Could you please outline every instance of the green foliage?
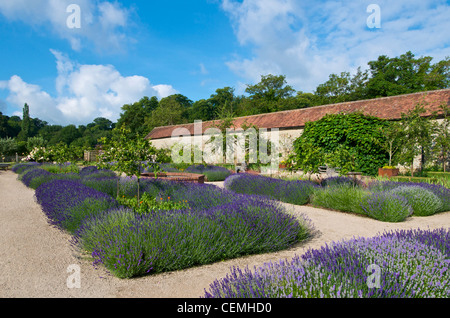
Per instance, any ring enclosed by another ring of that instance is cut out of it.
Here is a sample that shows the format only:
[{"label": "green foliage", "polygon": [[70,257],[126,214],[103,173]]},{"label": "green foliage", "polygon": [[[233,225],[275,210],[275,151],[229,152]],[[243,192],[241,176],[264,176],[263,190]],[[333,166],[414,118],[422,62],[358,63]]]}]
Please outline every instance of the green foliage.
[{"label": "green foliage", "polygon": [[413,168],[414,158],[419,155],[422,155],[420,163],[421,171],[424,163],[423,160],[424,156],[430,154],[433,137],[434,125],[430,119],[422,116],[426,111],[424,102],[420,102],[415,107],[415,108],[403,114],[401,120],[403,132],[402,145],[403,143],[402,150],[399,156],[400,163],[405,164],[409,164],[411,167],[411,176],[413,176],[414,169]]},{"label": "green foliage", "polygon": [[449,87],[449,73],[450,57],[435,64],[431,64],[432,58],[428,56],[417,58],[410,51],[398,57],[390,58],[384,55],[380,56],[377,60],[368,62],[369,67],[370,77],[366,85],[367,97],[372,98],[397,95],[429,90],[441,89]]},{"label": "green foliage", "polygon": [[12,138],[8,137],[6,138],[1,138],[0,141],[0,160],[1,160],[3,156],[10,155],[11,155],[16,152],[18,148],[16,140]]},{"label": "green foliage", "polygon": [[31,130],[31,119],[29,115],[29,106],[25,102],[23,109],[23,116],[21,124],[21,130],[18,136],[18,139],[22,141],[26,141],[30,136]]},{"label": "green foliage", "polygon": [[136,198],[129,198],[124,196],[116,198],[120,204],[128,207],[132,209],[139,214],[143,214],[154,213],[158,211],[165,210],[174,210],[189,209],[189,205],[186,200],[182,201],[174,201],[169,197],[165,198],[161,197],[157,198],[155,197],[151,197],[149,193],[146,192],[141,195],[140,201],[137,201]]},{"label": "green foliage", "polygon": [[149,133],[146,130],[145,124],[146,118],[151,117],[153,111],[158,107],[159,103],[158,99],[154,96],[150,98],[145,96],[140,100],[132,104],[125,104],[122,108],[123,111],[117,123],[117,128],[127,127],[131,133],[130,137],[134,138],[136,134],[143,135]]},{"label": "green foliage", "polygon": [[119,172],[121,174],[123,173],[130,177],[135,176],[137,177],[138,187],[138,193],[137,200],[139,201],[140,192],[139,189],[139,182],[142,171],[145,168],[144,163],[152,159],[157,153],[156,148],[152,146],[151,142],[142,136],[137,135],[136,138],[130,139],[128,137],[131,133],[129,129],[122,127],[114,131],[115,133],[112,138],[108,140],[104,138],[101,140],[104,146],[103,151],[98,157],[99,162],[98,165],[99,168],[104,168]]},{"label": "green foliage", "polygon": [[312,205],[345,212],[350,212],[358,214],[364,214],[364,213],[360,204],[369,194],[365,189],[360,187],[342,184],[342,185],[327,186],[323,188],[319,188],[314,190],[311,200]]},{"label": "green foliage", "polygon": [[34,149],[40,147],[45,147],[47,143],[45,139],[41,136],[37,136],[33,137],[29,137],[27,140],[26,147],[28,152],[30,152]]},{"label": "green foliage", "polygon": [[351,170],[355,170],[370,175],[376,175],[379,167],[382,167],[387,161],[387,153],[377,145],[385,138],[380,132],[379,128],[387,126],[387,121],[372,116],[368,116],[356,112],[348,114],[328,114],[318,121],[306,123],[304,131],[302,135],[294,141],[294,155],[289,159],[292,161],[294,169],[301,169],[305,171],[317,172],[319,166],[327,164],[332,166],[341,168],[342,174]]},{"label": "green foliage", "polygon": [[80,169],[79,168],[76,164],[62,165],[46,164],[44,164],[38,167],[41,169],[43,169],[49,172],[54,173],[79,173]]},{"label": "green foliage", "polygon": [[444,117],[441,123],[437,125],[435,130],[436,136],[434,140],[435,141],[435,145],[433,149],[434,155],[438,162],[441,162],[443,171],[446,172],[447,167],[450,157],[450,106],[444,104],[439,107],[442,111]]},{"label": "green foliage", "polygon": [[62,222],[62,227],[70,233],[73,234],[77,231],[85,220],[91,217],[94,217],[116,206],[114,203],[106,200],[100,200],[88,198],[81,202],[80,204],[76,205],[68,210],[66,218]]},{"label": "green foliage", "polygon": [[413,214],[416,216],[427,216],[432,215],[441,210],[443,202],[433,193],[429,190],[420,187],[404,186],[400,186],[390,191],[405,198],[411,206],[413,210]]}]

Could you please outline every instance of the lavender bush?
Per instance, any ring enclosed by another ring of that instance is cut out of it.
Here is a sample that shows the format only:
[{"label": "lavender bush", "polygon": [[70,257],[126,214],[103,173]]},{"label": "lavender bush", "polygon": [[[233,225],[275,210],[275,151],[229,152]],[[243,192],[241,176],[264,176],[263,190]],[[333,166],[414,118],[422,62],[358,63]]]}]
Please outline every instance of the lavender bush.
[{"label": "lavender bush", "polygon": [[303,180],[289,181],[262,176],[242,173],[243,174],[234,174],[225,179],[224,183],[224,187],[229,190],[240,193],[265,196],[271,199],[293,204],[302,205],[308,203],[313,190],[319,188],[320,186],[314,182]]},{"label": "lavender bush", "polygon": [[52,173],[47,171],[47,170],[37,168],[33,168],[31,169],[27,169],[21,173],[19,174],[18,179],[28,187],[30,187],[30,184],[34,178],[45,177],[52,176],[53,174]]},{"label": "lavender bush", "polygon": [[12,172],[19,174],[25,171],[25,170],[34,168],[41,165],[41,163],[33,162],[29,162],[25,163],[18,163],[14,165],[11,169]]},{"label": "lavender bush", "polygon": [[208,182],[209,181],[222,181],[232,174],[229,170],[223,167],[211,165],[193,165],[185,169],[185,172],[193,173],[204,174]]},{"label": "lavender bush", "polygon": [[358,179],[344,176],[337,176],[333,177],[328,177],[324,179],[320,182],[321,187],[334,186],[340,185],[357,186],[364,186],[364,183]]},{"label": "lavender bush", "polygon": [[73,224],[80,225],[84,219],[102,211],[108,208],[117,207],[118,205],[115,199],[108,195],[84,185],[80,182],[68,180],[54,180],[43,184],[35,190],[35,196],[37,201],[41,206],[43,211],[46,215],[50,224],[62,230],[66,230],[69,223],[73,232],[77,226]]},{"label": "lavender bush", "polygon": [[363,214],[370,217],[381,221],[388,222],[400,222],[405,220],[405,219],[413,214],[413,210],[407,199],[394,193],[387,191],[384,192],[376,192],[371,194],[359,203]]},{"label": "lavender bush", "polygon": [[373,182],[369,184],[369,191],[380,191],[391,190],[400,187],[404,186],[411,187],[421,187],[428,190],[432,192],[440,199],[442,203],[442,207],[436,212],[441,212],[450,211],[450,189],[447,188],[441,185],[435,184],[426,183],[406,182],[384,181],[376,181],[378,182]]},{"label": "lavender bush", "polygon": [[[448,298],[450,294],[450,258],[449,252],[450,240],[449,231],[445,229],[423,231],[419,230],[396,231],[369,238],[356,238],[326,245],[319,249],[311,249],[301,256],[297,256],[290,260],[282,260],[277,263],[268,263],[252,271],[247,267],[246,269],[232,268],[230,273],[224,278],[213,282],[205,293],[206,298],[258,297],[339,298],[343,297],[356,298],[388,298],[433,297]],[[371,285],[373,276],[372,265],[379,268],[378,285]]]},{"label": "lavender bush", "polygon": [[310,227],[306,220],[302,222],[287,214],[281,206],[274,202],[265,201],[249,196],[240,196],[237,200],[208,209],[194,210],[161,211],[155,215],[146,215],[138,216],[129,210],[117,210],[100,217],[95,217],[85,221],[73,241],[82,249],[91,252],[96,264],[102,264],[117,277],[126,278],[152,273],[176,270],[249,254],[268,252],[283,249],[309,236]]},{"label": "lavender bush", "polygon": [[365,214],[360,204],[370,194],[363,188],[359,187],[355,187],[346,183],[338,183],[335,185],[316,188],[311,196],[311,201],[312,205],[345,212],[350,212],[360,214]]},{"label": "lavender bush", "polygon": [[404,197],[412,207],[413,214],[417,216],[428,216],[434,214],[442,209],[442,201],[431,191],[419,186],[401,186],[389,191],[392,193]]},{"label": "lavender bush", "polygon": [[18,179],[22,181],[26,186],[30,188],[35,189],[44,183],[48,182],[52,180],[60,179],[71,180],[80,180],[78,173],[52,173],[47,170],[42,168],[43,166],[39,165],[32,168],[27,169],[23,171],[19,174]]}]

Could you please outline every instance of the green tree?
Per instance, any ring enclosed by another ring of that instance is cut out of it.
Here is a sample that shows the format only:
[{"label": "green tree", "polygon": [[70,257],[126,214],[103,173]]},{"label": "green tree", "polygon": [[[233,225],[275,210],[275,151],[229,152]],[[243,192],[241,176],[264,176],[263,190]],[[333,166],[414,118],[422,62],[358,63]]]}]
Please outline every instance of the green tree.
[{"label": "green tree", "polygon": [[29,114],[29,107],[27,103],[25,103],[23,109],[23,115],[21,125],[21,130],[18,136],[18,139],[21,141],[25,141],[30,137],[31,127],[31,120]]},{"label": "green tree", "polygon": [[435,137],[434,154],[442,164],[442,168],[445,173],[446,171],[446,166],[449,160],[450,152],[450,106],[444,104],[439,107],[442,111],[443,119],[442,117],[442,122],[437,125],[435,131],[436,135]]},{"label": "green tree", "polygon": [[216,89],[215,94],[212,94],[208,100],[211,104],[213,109],[213,113],[211,115],[212,119],[217,118],[218,114],[222,113],[224,108],[226,108],[228,112],[235,113],[237,105],[236,101],[236,97],[234,93],[234,88],[230,87],[223,87],[225,88]]},{"label": "green tree", "polygon": [[81,135],[76,126],[72,124],[71,124],[62,128],[57,134],[53,136],[51,141],[53,141],[52,144],[56,144],[60,142],[62,142],[69,146],[72,142],[81,137]]},{"label": "green tree", "polygon": [[424,105],[424,102],[419,102],[414,109],[402,114],[402,118],[401,121],[403,130],[403,134],[402,145],[403,143],[402,151],[399,158],[405,164],[410,164],[411,176],[413,176],[414,170],[414,161],[415,157],[420,156],[420,171],[422,171],[425,162],[425,157],[430,154],[433,136],[434,128],[433,122],[427,117],[423,116],[426,112]]},{"label": "green tree", "polygon": [[390,122],[385,126],[379,126],[380,134],[385,138],[379,139],[374,139],[375,142],[384,150],[389,154],[388,166],[393,166],[393,161],[394,155],[401,149],[402,143],[403,134],[404,134],[402,126],[400,122],[394,121],[395,122]]},{"label": "green tree", "polygon": [[138,190],[137,197],[138,204],[140,201],[140,183],[141,173],[150,159],[158,153],[155,147],[152,145],[150,140],[144,138],[144,136],[138,135],[135,138],[129,139],[130,130],[124,127],[119,127],[114,133],[111,139],[102,138],[103,152],[98,157],[98,166],[102,168],[107,168],[120,173],[121,175],[123,173],[130,177],[135,176],[137,177]]},{"label": "green tree", "polygon": [[147,119],[152,116],[152,112],[158,107],[159,103],[158,99],[154,96],[150,98],[146,96],[140,100],[132,104],[126,104],[122,106],[122,111],[116,125],[118,128],[125,127],[130,131],[130,138],[134,138],[135,134],[144,134],[148,133],[145,124]]},{"label": "green tree", "polygon": [[10,127],[10,131],[11,133],[10,137],[13,138],[17,137],[21,131],[21,126],[22,126],[21,122],[22,122],[21,118],[18,116],[14,115],[14,116],[9,117],[8,122],[8,126]]},{"label": "green tree", "polygon": [[368,71],[362,71],[359,67],[356,74],[352,76],[349,72],[343,72],[339,75],[335,74],[331,74],[326,82],[319,85],[316,89],[315,94],[320,101],[320,104],[338,103],[362,99],[366,97],[366,84],[368,77]]},{"label": "green tree", "polygon": [[253,113],[267,113],[280,110],[279,103],[292,96],[295,91],[291,86],[287,85],[286,78],[283,74],[278,76],[270,74],[268,75],[262,75],[259,83],[252,85],[247,85],[245,92],[249,94],[249,101],[251,106],[250,108]]},{"label": "green tree", "polygon": [[187,123],[187,119],[184,117],[188,107],[186,101],[178,95],[172,95],[165,98],[161,99],[157,108],[153,110],[150,117],[146,118],[145,127],[146,125],[146,132],[150,132],[153,128],[161,126],[177,125],[178,124]]},{"label": "green tree", "polygon": [[47,141],[49,145],[55,144],[58,143],[58,135],[59,131],[63,129],[63,126],[59,125],[49,125],[42,127],[38,132],[38,136],[40,136],[45,140]]},{"label": "green tree", "polygon": [[3,115],[0,111],[0,138],[13,137],[15,134],[12,127],[9,124],[9,116]]},{"label": "green tree", "polygon": [[41,147],[45,147],[47,145],[47,141],[41,136],[36,136],[34,137],[30,137],[27,139],[27,143],[26,146],[28,152],[31,152],[33,149]]},{"label": "green tree", "polygon": [[201,99],[193,103],[193,105],[189,116],[189,120],[190,122],[194,122],[196,120],[209,121],[215,119],[215,110],[213,105],[210,100]]},{"label": "green tree", "polygon": [[450,61],[449,58],[432,65],[432,58],[428,56],[415,58],[413,53],[409,51],[399,57],[391,58],[384,55],[380,56],[376,61],[371,61],[368,63],[369,67],[370,77],[367,83],[367,93],[369,98],[373,98],[411,93],[428,90],[442,89],[449,87],[449,65]]},{"label": "green tree", "polygon": [[5,156],[14,154],[17,151],[18,147],[16,140],[12,138],[8,137],[6,138],[1,138],[0,141],[0,158],[3,162],[3,157]]}]

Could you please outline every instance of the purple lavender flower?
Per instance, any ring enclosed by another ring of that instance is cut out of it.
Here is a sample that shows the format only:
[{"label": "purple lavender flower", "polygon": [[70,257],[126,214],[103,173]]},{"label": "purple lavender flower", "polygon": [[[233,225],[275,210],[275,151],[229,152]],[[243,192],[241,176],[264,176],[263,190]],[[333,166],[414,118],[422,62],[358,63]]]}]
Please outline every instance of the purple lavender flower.
[{"label": "purple lavender flower", "polygon": [[[243,271],[235,266],[225,278],[215,280],[205,292],[205,298],[258,297],[269,297],[334,298],[345,297],[368,298],[373,297],[382,298],[438,297],[447,299],[450,295],[450,266],[449,251],[450,243],[449,229],[441,229],[432,230],[408,230],[389,232],[370,238],[356,238],[327,244],[319,249],[311,249],[302,255],[294,257],[291,261],[281,260],[277,263],[268,263],[252,271],[247,268]],[[374,265],[380,270],[377,274],[378,286],[372,286],[367,283],[374,273],[367,270]]]},{"label": "purple lavender flower", "polygon": [[264,196],[275,200],[279,200],[283,202],[301,205],[308,203],[313,190],[320,187],[319,185],[313,182],[303,180],[293,181],[289,181],[262,176],[256,175],[244,174],[234,174],[228,177],[224,182],[224,187],[229,190],[239,193]]},{"label": "purple lavender flower", "polygon": [[387,191],[381,192],[375,192],[371,194],[360,203],[363,213],[364,214],[370,217],[381,221],[390,222],[400,222],[405,220],[405,219],[413,214],[413,210],[407,199],[402,196]]},{"label": "purple lavender flower", "polygon": [[88,199],[92,202],[96,201],[103,202],[107,202],[109,206],[118,206],[117,201],[110,196],[106,194],[84,185],[80,182],[68,180],[53,180],[38,187],[35,192],[35,196],[37,201],[41,206],[48,219],[50,224],[61,229],[64,229],[63,223],[67,221],[67,219],[72,217],[70,213],[71,210],[81,205]]}]

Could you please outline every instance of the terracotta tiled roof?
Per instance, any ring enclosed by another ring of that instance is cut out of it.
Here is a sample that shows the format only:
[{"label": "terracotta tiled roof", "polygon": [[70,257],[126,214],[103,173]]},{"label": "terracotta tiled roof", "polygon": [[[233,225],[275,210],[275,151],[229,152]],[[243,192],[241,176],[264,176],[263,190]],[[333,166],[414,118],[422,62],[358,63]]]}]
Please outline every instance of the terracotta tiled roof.
[{"label": "terracotta tiled roof", "polygon": [[[438,111],[441,104],[445,103],[450,106],[450,89],[438,90],[409,94],[366,100],[340,103],[278,112],[241,117],[236,118],[234,122],[235,129],[244,124],[252,124],[259,128],[267,128],[292,129],[304,127],[306,122],[320,120],[325,114],[349,113],[359,111],[365,114],[374,116],[385,119],[400,119],[402,113],[405,113],[414,108],[416,104],[423,101],[427,112],[423,116],[429,116],[434,111]],[[194,122],[189,124],[156,127],[148,134],[146,138],[157,139],[172,137],[172,132],[177,128],[186,128],[192,136],[194,133]],[[207,128],[214,126],[214,121],[202,122],[203,134]]]}]

